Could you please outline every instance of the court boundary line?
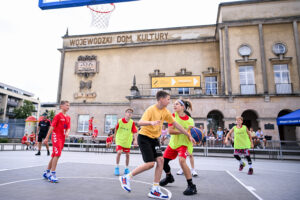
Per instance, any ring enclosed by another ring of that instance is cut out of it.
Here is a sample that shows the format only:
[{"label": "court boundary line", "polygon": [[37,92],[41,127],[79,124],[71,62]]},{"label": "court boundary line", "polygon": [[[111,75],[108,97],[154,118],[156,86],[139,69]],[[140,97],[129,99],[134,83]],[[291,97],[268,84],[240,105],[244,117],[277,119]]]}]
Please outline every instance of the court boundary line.
[{"label": "court boundary line", "polygon": [[[118,178],[101,177],[60,177],[60,179],[99,179],[116,180],[118,183],[119,181],[119,175]],[[15,181],[4,183],[0,184],[0,187],[13,184],[25,182],[40,180],[46,180],[43,178],[37,178],[35,179],[27,179]],[[154,184],[146,182],[137,180],[129,180],[132,182],[143,183],[141,184],[151,185],[151,186]],[[168,199],[170,200],[172,198],[172,194],[171,191],[170,191],[164,187],[160,187],[167,192],[169,197]],[[52,184],[54,183],[50,183],[48,184]]]},{"label": "court boundary line", "polygon": [[262,198],[258,195],[252,190],[249,189],[249,187],[254,188],[252,189],[256,189],[251,186],[247,186],[241,181],[230,172],[227,170],[225,170],[227,173],[239,183],[247,190],[259,200],[263,200],[263,198]]}]

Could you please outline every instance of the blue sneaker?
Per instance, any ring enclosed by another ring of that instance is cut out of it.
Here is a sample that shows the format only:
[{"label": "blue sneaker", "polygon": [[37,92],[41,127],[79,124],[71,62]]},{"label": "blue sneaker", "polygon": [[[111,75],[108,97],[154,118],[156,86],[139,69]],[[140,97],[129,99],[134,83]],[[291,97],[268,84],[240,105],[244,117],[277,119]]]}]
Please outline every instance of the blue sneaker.
[{"label": "blue sneaker", "polygon": [[130,172],[129,168],[125,168],[124,173],[124,175],[126,175],[130,173]]},{"label": "blue sneaker", "polygon": [[51,172],[53,173],[49,176],[48,180],[53,183],[58,183],[58,178],[56,177],[56,173]]},{"label": "blue sneaker", "polygon": [[128,192],[131,192],[130,182],[128,178],[126,177],[128,176],[119,176],[119,178],[121,185],[122,189],[123,189]]},{"label": "blue sneaker", "polygon": [[151,190],[148,194],[148,197],[152,198],[163,199],[169,199],[169,196],[161,192],[160,187],[158,186],[152,186]]},{"label": "blue sneaker", "polygon": [[114,175],[119,176],[120,175],[119,171],[119,167],[115,167],[114,174]]},{"label": "blue sneaker", "polygon": [[51,171],[46,171],[48,170],[44,171],[43,176],[45,179],[49,179],[50,175],[51,175],[50,172]]}]

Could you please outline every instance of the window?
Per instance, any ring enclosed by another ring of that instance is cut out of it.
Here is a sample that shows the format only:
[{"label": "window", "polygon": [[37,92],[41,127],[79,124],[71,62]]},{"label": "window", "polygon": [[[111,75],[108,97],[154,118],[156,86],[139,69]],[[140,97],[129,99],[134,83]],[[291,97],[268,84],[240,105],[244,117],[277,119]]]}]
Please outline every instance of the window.
[{"label": "window", "polygon": [[77,132],[88,132],[88,128],[89,122],[88,123],[89,119],[89,115],[79,115],[78,118],[78,125]]},{"label": "window", "polygon": [[115,127],[117,124],[117,115],[106,115],[105,118],[105,133],[109,134],[107,133],[109,133],[111,128],[115,128]]},{"label": "window", "polygon": [[151,89],[151,95],[153,96],[154,95],[155,96],[158,91],[162,90],[162,88],[153,88],[155,89]]},{"label": "window", "polygon": [[188,95],[190,92],[189,88],[178,88],[178,94],[184,95]]},{"label": "window", "polygon": [[281,94],[292,93],[292,90],[290,80],[290,76],[288,66],[287,64],[276,64],[278,65],[273,65],[274,71],[274,76],[276,87],[276,93]]},{"label": "window", "polygon": [[216,76],[213,76],[209,77],[205,77],[205,91],[207,95],[211,95],[209,94],[216,95],[217,93],[217,78]]},{"label": "window", "polygon": [[241,57],[242,56],[250,56],[251,52],[252,52],[251,48],[247,45],[243,44],[245,45],[241,45],[238,50],[238,51]]},{"label": "window", "polygon": [[286,46],[284,44],[280,43],[277,43],[273,45],[272,50],[275,55],[281,55],[286,53]]},{"label": "window", "polygon": [[254,94],[256,93],[255,86],[254,73],[253,66],[240,66],[239,69],[240,82],[241,90],[241,94]]}]

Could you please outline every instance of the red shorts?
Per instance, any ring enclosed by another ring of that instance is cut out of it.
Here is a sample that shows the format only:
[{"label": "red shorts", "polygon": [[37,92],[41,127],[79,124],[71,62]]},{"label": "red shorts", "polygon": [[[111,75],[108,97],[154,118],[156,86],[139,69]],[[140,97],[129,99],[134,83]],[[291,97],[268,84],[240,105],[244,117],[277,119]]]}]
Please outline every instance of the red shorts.
[{"label": "red shorts", "polygon": [[242,155],[246,156],[250,156],[250,152],[249,149],[234,149],[234,155],[241,155],[242,157]]},{"label": "red shorts", "polygon": [[93,126],[89,126],[89,131],[92,131],[93,130]]},{"label": "red shorts", "polygon": [[178,156],[177,155],[180,157],[182,157],[186,159],[186,158],[188,154],[187,147],[185,146],[180,146],[179,148],[175,149],[173,149],[168,145],[164,153],[163,157],[169,159],[173,160],[174,159]]},{"label": "red shorts", "polygon": [[130,153],[130,148],[125,148],[119,145],[117,145],[116,150],[117,151],[121,150],[126,153]]},{"label": "red shorts", "polygon": [[61,153],[63,149],[65,141],[65,138],[63,137],[58,137],[56,133],[53,132],[52,136],[52,140],[53,152],[51,156],[52,157],[60,157],[61,155]]},{"label": "red shorts", "polygon": [[94,137],[96,138],[98,134],[95,134],[95,133],[91,136]]}]

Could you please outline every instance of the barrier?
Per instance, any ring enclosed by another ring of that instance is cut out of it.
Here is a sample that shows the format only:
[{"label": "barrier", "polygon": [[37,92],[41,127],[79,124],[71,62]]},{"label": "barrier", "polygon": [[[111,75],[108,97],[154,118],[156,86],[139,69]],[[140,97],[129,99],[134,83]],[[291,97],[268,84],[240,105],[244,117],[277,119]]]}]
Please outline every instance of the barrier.
[{"label": "barrier", "polygon": [[[255,154],[255,158],[270,159],[276,159],[283,160],[287,159],[292,160],[300,160],[300,141],[268,141],[267,147],[263,149],[250,149],[250,154]],[[91,140],[87,140],[82,143],[78,143],[66,142],[65,144],[64,151],[92,152],[99,153],[115,153],[116,144],[112,144],[110,148],[106,148],[106,143],[93,143],[89,141]],[[230,146],[214,147],[209,146],[195,146],[193,156],[213,157],[232,157],[234,149]],[[25,151],[25,145],[18,143],[0,143],[0,151]],[[138,147],[131,147],[131,153],[141,153]],[[165,145],[161,147],[164,150],[167,146]],[[49,143],[50,147],[53,144]]]}]

